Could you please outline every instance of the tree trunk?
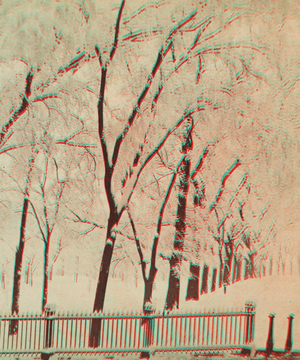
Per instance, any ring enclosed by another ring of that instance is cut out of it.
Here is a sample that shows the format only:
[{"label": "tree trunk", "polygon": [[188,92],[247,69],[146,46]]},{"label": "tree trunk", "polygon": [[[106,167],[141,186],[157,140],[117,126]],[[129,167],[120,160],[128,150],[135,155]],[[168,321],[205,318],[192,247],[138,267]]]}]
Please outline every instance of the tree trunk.
[{"label": "tree trunk", "polygon": [[[182,163],[179,176],[179,185],[177,209],[177,213],[175,227],[175,236],[173,245],[173,249],[170,261],[169,283],[168,290],[165,307],[167,309],[172,309],[175,307],[179,308],[180,282],[180,273],[179,275],[181,264],[185,233],[186,211],[187,198],[189,185],[190,165],[190,160],[188,156],[186,156]],[[182,152],[186,152],[191,146],[191,140],[189,135],[186,141],[182,148]]]},{"label": "tree trunk", "polygon": [[219,287],[221,287],[223,282],[223,261],[221,251],[219,248],[219,280],[218,278]]},{"label": "tree trunk", "polygon": [[255,270],[256,274],[255,276],[261,278],[262,276],[262,260],[263,259],[259,258],[254,262],[256,262],[257,266],[256,264]]},{"label": "tree trunk", "polygon": [[235,282],[236,278],[236,266],[237,264],[234,254],[232,254],[231,263],[230,268],[231,266],[231,276],[230,274],[231,280],[232,285]]},{"label": "tree trunk", "polygon": [[219,277],[218,281],[219,285],[219,288],[222,287],[223,283],[224,262],[223,259],[224,245],[224,222],[220,230],[220,236],[218,253],[219,257]]},{"label": "tree trunk", "polygon": [[[93,311],[96,312],[101,312],[103,311],[108,279],[112,256],[116,238],[116,234],[113,228],[118,222],[118,217],[116,214],[116,208],[115,211],[111,212],[108,224],[105,247],[103,252],[101,264],[98,281],[97,285]],[[94,348],[100,346],[101,319],[93,319],[92,322],[90,335],[89,340],[89,346]]]},{"label": "tree trunk", "polygon": [[230,275],[229,262],[228,263],[227,259],[223,262],[225,263],[223,275],[223,283],[228,284],[230,283],[229,279]]},{"label": "tree trunk", "polygon": [[236,267],[235,265],[236,270],[235,277],[235,281],[240,281],[241,279],[241,272],[242,260],[240,259],[237,261],[236,259]]},{"label": "tree trunk", "polygon": [[2,280],[1,278],[2,282],[2,287],[5,291],[5,272],[3,264],[2,265]]},{"label": "tree trunk", "polygon": [[48,286],[49,276],[48,272],[49,264],[49,255],[50,239],[48,238],[46,244],[45,242],[44,251],[44,258],[43,277],[43,283],[42,302],[42,311],[44,311],[45,307],[46,303],[47,305],[48,293]]},{"label": "tree trunk", "polygon": [[250,277],[252,278],[256,276],[256,273],[254,263],[254,256],[255,254],[254,253],[249,256],[250,260]]},{"label": "tree trunk", "polygon": [[116,217],[114,218],[111,217],[108,224],[105,247],[103,253],[101,264],[98,281],[97,285],[93,311],[103,311],[105,297],[110,267],[114,246],[116,238],[116,233],[112,230],[114,226],[118,223],[118,219]]},{"label": "tree trunk", "polygon": [[247,279],[251,277],[250,261],[251,260],[245,260],[245,279]]},{"label": "tree trunk", "polygon": [[[20,234],[19,245],[16,251],[15,258],[14,276],[12,292],[12,304],[11,313],[14,314],[14,313],[19,314],[19,305],[20,293],[21,277],[23,257],[25,241],[25,232],[27,220],[29,201],[28,197],[30,185],[30,175],[34,165],[35,157],[39,150],[35,150],[31,157],[29,161],[29,169],[27,174],[25,191],[24,195],[22,213],[20,228]],[[26,83],[25,95],[23,99],[21,107],[19,110],[21,114],[24,109],[22,109],[25,105],[28,106],[28,98],[30,94],[31,83],[33,75],[31,71],[27,74]],[[9,328],[9,334],[17,333],[18,329],[18,321],[11,321]]]},{"label": "tree trunk", "polygon": [[205,263],[204,266],[202,274],[202,279],[201,294],[209,292],[208,291],[208,275],[209,269],[207,265]]},{"label": "tree trunk", "polygon": [[219,287],[222,287],[223,281],[223,263],[220,264],[219,279]]},{"label": "tree trunk", "polygon": [[152,282],[152,280],[147,280],[145,281],[144,294],[143,306],[143,310],[145,317],[142,321],[142,325],[146,328],[144,328],[144,332],[143,347],[148,347],[152,345],[153,341],[153,321],[152,317],[148,318],[146,317],[153,314],[155,310],[151,307],[152,299],[153,288],[154,278]]},{"label": "tree trunk", "polygon": [[26,279],[25,280],[26,284],[29,284],[29,273],[30,267],[29,263],[27,263],[26,270]]},{"label": "tree trunk", "polygon": [[[28,208],[28,204],[29,202],[27,198],[24,198],[23,203],[22,215],[21,219],[20,236],[19,245],[16,252],[15,257],[14,277],[12,293],[12,304],[11,313],[14,314],[14,313],[19,314],[19,303],[20,295],[21,277],[22,265],[24,249],[25,231],[27,218]],[[10,327],[9,331],[10,335],[17,333],[18,329],[18,322],[15,320],[10,322]]]},{"label": "tree trunk", "polygon": [[79,256],[76,256],[75,271],[75,275],[74,279],[76,283],[78,282],[78,278],[79,266]]},{"label": "tree trunk", "polygon": [[213,270],[212,277],[211,292],[215,291],[216,287],[217,277],[217,270],[215,267]]},{"label": "tree trunk", "polygon": [[247,260],[243,257],[241,260],[241,280],[245,280],[246,278],[246,272],[247,264]]},{"label": "tree trunk", "polygon": [[191,263],[190,261],[189,275],[190,274],[188,282],[187,294],[186,295],[186,300],[198,300],[199,298],[199,279],[200,269],[199,265]]},{"label": "tree trunk", "polygon": [[143,309],[146,310],[147,306],[146,304],[149,303],[151,303],[152,299],[153,287],[153,282],[152,282],[148,280],[145,281],[144,294],[143,305]]},{"label": "tree trunk", "polygon": [[231,280],[231,274],[233,259],[233,244],[230,238],[228,237],[229,242],[228,243],[224,245],[225,253],[226,255],[224,261],[225,265],[224,269],[223,280],[226,284],[229,284]]},{"label": "tree trunk", "polygon": [[273,275],[272,274],[272,266],[273,264],[271,256],[269,258],[269,276]]},{"label": "tree trunk", "polygon": [[54,280],[53,279],[53,270],[54,264],[52,264],[50,268],[50,281]]}]

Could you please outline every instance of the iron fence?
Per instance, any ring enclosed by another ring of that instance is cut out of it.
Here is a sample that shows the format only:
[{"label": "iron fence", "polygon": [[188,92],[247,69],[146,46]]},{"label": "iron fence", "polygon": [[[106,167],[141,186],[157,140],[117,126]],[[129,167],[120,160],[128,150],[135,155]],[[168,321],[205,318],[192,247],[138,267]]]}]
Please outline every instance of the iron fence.
[{"label": "iron fence", "polygon": [[[245,310],[234,312],[208,312],[195,314],[155,313],[151,315],[135,314],[61,314],[53,312],[38,315],[0,316],[0,353],[17,352],[41,352],[46,349],[54,349],[54,352],[60,352],[89,351],[89,338],[93,320],[98,319],[101,323],[98,342],[100,346],[96,349],[109,351],[136,350],[152,347],[159,349],[188,349],[215,348],[246,345],[254,340],[255,308],[252,303],[246,303]],[[10,326],[11,322],[17,323],[17,330],[10,335]]]}]

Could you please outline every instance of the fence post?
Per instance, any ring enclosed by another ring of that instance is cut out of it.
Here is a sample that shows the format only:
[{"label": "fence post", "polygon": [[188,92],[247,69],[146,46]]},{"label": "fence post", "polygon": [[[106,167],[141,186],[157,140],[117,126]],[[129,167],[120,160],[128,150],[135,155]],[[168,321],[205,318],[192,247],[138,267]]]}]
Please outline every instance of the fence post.
[{"label": "fence post", "polygon": [[245,343],[247,344],[249,341],[249,333],[250,317],[250,303],[248,302],[246,302],[245,307],[245,312],[247,313],[246,318],[246,330]]},{"label": "fence post", "polygon": [[[155,309],[151,307],[153,306],[150,304],[148,304],[147,308],[144,309],[145,318],[144,318],[142,323],[144,326],[143,348],[147,348],[153,345],[154,329],[154,321],[155,321],[152,316],[155,312]],[[142,351],[141,354],[141,358],[150,358],[150,351]]]},{"label": "fence post", "polygon": [[252,303],[251,311],[250,324],[251,334],[250,338],[250,342],[253,342],[254,340],[255,324],[255,307],[256,307],[254,303]]},{"label": "fence post", "polygon": [[292,348],[292,342],[293,344],[292,335],[292,323],[294,315],[295,314],[290,314],[288,318],[289,322],[288,323],[288,331],[287,338],[286,342],[285,349],[286,352],[290,352]]},{"label": "fence post", "polygon": [[266,346],[266,352],[267,354],[271,354],[273,351],[274,342],[273,340],[273,336],[274,320],[275,314],[270,314],[269,317],[270,320],[269,325],[269,332],[267,341]]},{"label": "fence post", "polygon": [[254,339],[254,316],[255,304],[254,306],[253,302],[246,302],[245,307],[245,312],[247,313],[246,318],[246,329],[245,340],[246,344],[253,341]]},{"label": "fence post", "polygon": [[53,317],[55,314],[56,308],[55,304],[47,304],[45,307],[45,317],[51,319],[46,319],[45,321],[44,340],[44,348],[46,349],[52,347],[53,347],[54,320],[50,318]]}]

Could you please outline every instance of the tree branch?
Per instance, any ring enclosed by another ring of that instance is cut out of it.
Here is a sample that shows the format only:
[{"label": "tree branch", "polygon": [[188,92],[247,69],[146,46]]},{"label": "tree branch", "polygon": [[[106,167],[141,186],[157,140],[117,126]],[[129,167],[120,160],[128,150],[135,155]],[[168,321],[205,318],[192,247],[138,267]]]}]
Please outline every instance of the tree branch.
[{"label": "tree branch", "polygon": [[216,196],[214,201],[210,206],[208,212],[209,213],[211,213],[214,209],[219,201],[223,193],[225,186],[226,182],[228,179],[232,174],[241,164],[240,160],[237,158],[233,164],[223,176],[221,181],[220,188]]},{"label": "tree branch", "polygon": [[[58,196],[58,197],[56,200],[54,215],[54,218],[52,223],[50,227],[49,233],[51,234],[53,230],[54,226],[56,222],[59,209],[60,203],[65,185],[66,183],[66,181],[63,181],[60,185]],[[58,167],[57,163],[55,159],[53,159],[54,165],[55,163],[56,171],[57,182],[59,182],[58,175]],[[69,172],[66,172],[66,176],[67,174]]]},{"label": "tree branch", "polygon": [[16,110],[13,111],[12,114],[9,119],[8,122],[3,125],[0,132],[0,146],[2,146],[5,142],[9,136],[8,132],[12,126],[24,113],[27,109],[29,105],[29,100],[28,100],[31,94],[31,88],[33,77],[33,72],[31,68],[27,75],[26,80],[26,84],[25,89],[20,107]]},{"label": "tree branch", "polygon": [[127,212],[131,225],[134,236],[134,238],[138,252],[141,264],[142,271],[142,275],[145,282],[146,282],[146,264],[144,260],[143,254],[141,248],[140,242],[137,236],[137,234],[134,222],[133,221],[129,208],[129,206],[126,207]]},{"label": "tree branch", "polygon": [[194,170],[192,171],[190,176],[191,180],[195,180],[194,179],[202,167],[205,159],[207,156],[209,152],[209,148],[214,145],[210,144],[208,144],[204,149],[196,165],[195,166]]},{"label": "tree branch", "polygon": [[49,108],[45,102],[45,100],[50,99],[62,99],[62,98],[59,94],[55,93],[49,93],[51,94],[46,94],[39,96],[38,96],[31,101],[31,103],[41,102],[45,103],[45,105],[47,106],[48,110]]},{"label": "tree branch", "polygon": [[[224,47],[224,45],[214,45],[208,46],[197,51],[193,53],[196,47],[220,33],[220,32],[235,20],[239,19],[243,14],[241,11],[228,19],[223,26],[214,31],[207,36],[203,38],[201,42],[199,41],[203,33],[209,26],[212,22],[212,20],[215,16],[213,13],[201,21],[197,26],[192,28],[191,31],[194,31],[195,29],[200,27],[200,29],[196,36],[194,40],[185,53],[182,53],[178,61],[173,68],[165,78],[166,83],[172,75],[176,72],[187,62],[190,57],[199,57],[199,70],[201,65],[201,61],[200,56],[206,53],[219,52],[225,48],[229,49],[246,47],[251,48],[255,50],[260,50],[260,48],[250,44],[241,44],[241,43],[234,45],[229,44],[228,46]],[[152,102],[152,112],[155,106],[162,91],[165,84],[161,82],[155,95]],[[199,83],[200,77],[200,73],[198,69],[196,80],[196,83]]]},{"label": "tree branch", "polygon": [[0,154],[1,155],[10,151],[18,149],[25,147],[28,147],[32,145],[37,145],[35,144],[21,144],[17,145],[14,145],[8,146],[4,148],[1,149]]},{"label": "tree branch", "polygon": [[152,3],[148,4],[142,6],[129,17],[123,19],[123,24],[125,25],[131,21],[133,19],[143,12],[146,11],[147,7],[151,8],[152,7],[158,9],[158,7],[159,7],[166,4],[166,2],[167,1],[163,0],[160,2],[154,2],[156,3],[150,2]]},{"label": "tree branch", "polygon": [[173,37],[179,30],[181,28],[193,19],[196,15],[197,11],[193,11],[190,15],[177,24],[171,31],[167,37],[164,43],[159,50],[157,58],[153,67],[147,79],[147,83],[142,91],[139,96],[136,104],[131,114],[128,119],[127,123],[121,134],[117,138],[114,149],[112,159],[112,166],[115,166],[118,156],[122,142],[127,134],[134,121],[137,116],[142,103],[143,102],[158,71],[163,61],[170,49],[173,41]]},{"label": "tree branch", "polygon": [[31,200],[28,200],[30,203],[33,210],[34,214],[35,217],[40,231],[43,238],[44,243],[47,244],[47,241],[44,233],[41,227],[40,221],[36,212],[35,208],[32,203]]},{"label": "tree branch", "polygon": [[160,235],[162,224],[163,215],[173,187],[175,182],[178,171],[186,155],[184,154],[181,158],[175,170],[170,182],[163,201],[159,212],[159,216],[157,226],[156,232]]},{"label": "tree branch", "polygon": [[122,14],[125,4],[125,0],[122,0],[119,10],[117,19],[115,27],[115,33],[114,42],[111,49],[110,54],[110,60],[111,62],[113,58],[118,44],[119,36],[119,31],[121,18]]},{"label": "tree branch", "polygon": [[45,193],[45,185],[47,180],[48,172],[48,156],[46,153],[45,169],[44,176],[43,180],[41,184],[41,189],[43,201],[43,210],[45,218],[45,222],[47,230],[47,234],[49,234],[50,230],[49,226],[49,222],[47,210],[46,204]]},{"label": "tree branch", "polygon": [[167,204],[176,179],[176,176],[181,165],[186,155],[185,153],[181,158],[172,177],[167,190],[160,209],[159,214],[157,225],[156,234],[154,237],[153,242],[151,256],[150,267],[149,271],[148,280],[151,283],[153,283],[157,271],[156,266],[156,257],[158,244],[161,232],[162,222],[164,212]]},{"label": "tree branch", "polygon": [[46,87],[48,87],[52,82],[56,82],[58,78],[58,76],[62,76],[66,73],[72,70],[74,72],[79,69],[79,65],[84,63],[96,57],[96,54],[90,54],[85,51],[82,51],[78,50],[77,52],[77,56],[74,57],[66,67],[60,67],[60,68],[55,76],[54,75],[52,80],[53,81],[49,80],[45,83],[42,83],[42,84],[36,87],[35,91],[39,90],[44,91]]},{"label": "tree branch", "polygon": [[[129,202],[134,190],[140,176],[144,168],[150,161],[155,155],[163,146],[169,137],[175,130],[179,128],[182,123],[188,118],[195,113],[199,111],[203,111],[205,109],[204,106],[198,106],[190,110],[186,110],[183,115],[172,129],[169,129],[164,137],[161,141],[149,154],[144,161],[140,168],[134,172],[134,176],[128,181],[127,186],[129,189],[127,192],[124,191],[122,198],[118,207],[118,213],[121,215],[124,210],[124,208]],[[129,188],[129,184],[131,187]]]},{"label": "tree branch", "polygon": [[89,224],[94,226],[100,229],[102,229],[106,227],[107,226],[100,225],[94,222],[89,220],[83,219],[77,214],[67,206],[66,206],[69,211],[77,218],[77,220],[73,220],[72,218],[72,221],[76,223],[77,222],[79,222]]}]

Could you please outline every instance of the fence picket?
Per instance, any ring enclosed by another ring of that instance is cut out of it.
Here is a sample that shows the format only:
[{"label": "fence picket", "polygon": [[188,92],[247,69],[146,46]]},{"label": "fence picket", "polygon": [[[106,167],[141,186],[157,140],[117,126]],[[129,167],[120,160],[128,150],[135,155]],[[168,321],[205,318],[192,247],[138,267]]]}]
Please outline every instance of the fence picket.
[{"label": "fence picket", "polygon": [[124,336],[125,334],[124,341],[124,348],[127,348],[127,334],[128,322],[128,318],[126,318],[125,321],[125,329]]},{"label": "fence picket", "polygon": [[225,330],[225,344],[227,344],[228,332],[228,316],[227,315],[223,316],[225,317],[225,323],[226,321]]},{"label": "fence picket", "polygon": [[158,343],[159,335],[159,331],[160,325],[159,327],[160,323],[160,317],[157,317],[157,324],[158,322],[157,327],[157,331],[156,344],[154,345],[158,346],[159,342]]},{"label": "fence picket", "polygon": [[168,329],[169,321],[169,317],[167,317],[166,320],[167,320],[166,329],[166,333],[165,346],[167,346],[168,336]]},{"label": "fence picket", "polygon": [[241,342],[241,336],[242,322],[242,315],[239,315],[240,321],[239,336],[239,345]]},{"label": "fence picket", "polygon": [[140,346],[141,341],[142,329],[142,319],[140,316],[139,320],[140,320],[139,332],[138,345],[138,349]]},{"label": "fence picket", "polygon": [[135,318],[135,323],[134,338],[134,349],[136,345],[136,334],[137,322],[137,318]]},{"label": "fence picket", "polygon": [[233,320],[233,316],[231,313],[230,318],[230,334],[229,343],[231,343],[232,339],[232,332]]},{"label": "fence picket", "polygon": [[213,315],[212,317],[212,324],[211,339],[211,346],[213,344],[213,340],[214,330],[214,321],[215,317]]}]

